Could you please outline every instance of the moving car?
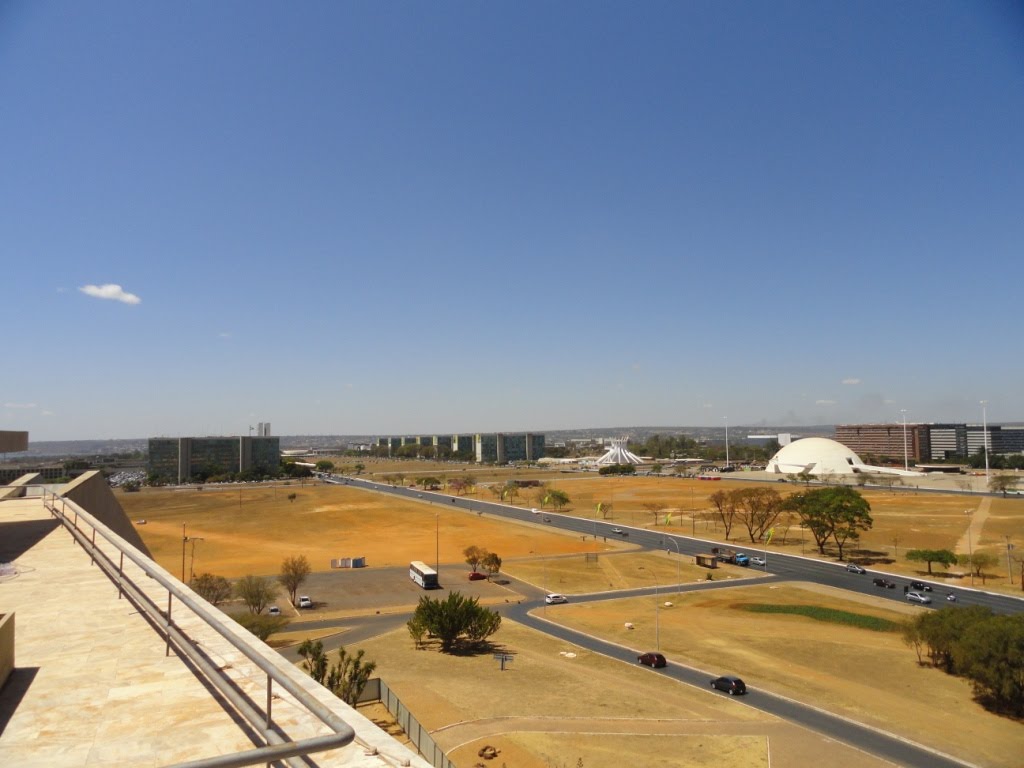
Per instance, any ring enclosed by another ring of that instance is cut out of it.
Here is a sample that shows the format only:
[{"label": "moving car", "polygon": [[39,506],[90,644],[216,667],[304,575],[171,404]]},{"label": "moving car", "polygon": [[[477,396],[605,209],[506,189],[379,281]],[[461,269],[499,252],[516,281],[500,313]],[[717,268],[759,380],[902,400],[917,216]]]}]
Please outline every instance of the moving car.
[{"label": "moving car", "polygon": [[540,510],[536,508],[532,508],[531,510],[532,514],[540,514],[541,511]]},{"label": "moving car", "polygon": [[718,690],[724,691],[732,695],[741,695],[746,693],[746,688],[744,683],[740,678],[732,676],[721,676],[710,681],[711,687]]},{"label": "moving car", "polygon": [[750,563],[750,558],[746,553],[740,552],[735,555],[734,560],[735,564],[744,567],[749,567]]},{"label": "moving car", "polygon": [[922,604],[930,604],[932,601],[931,597],[923,594],[923,593],[911,591],[906,594],[906,599],[910,602],[914,602]]},{"label": "moving car", "polygon": [[567,598],[563,594],[552,593],[545,596],[545,602],[548,604],[559,604],[568,602]]},{"label": "moving car", "polygon": [[883,578],[873,578],[873,584],[879,587],[893,589],[897,585],[893,581]]},{"label": "moving car", "polygon": [[271,606],[268,610],[268,615],[273,616],[280,616],[281,614],[280,608],[277,606]]},{"label": "moving car", "polygon": [[932,586],[919,581],[911,581],[910,584],[910,589],[919,591],[920,592],[929,592],[933,591]]},{"label": "moving car", "polygon": [[615,527],[617,528],[613,528],[611,532],[614,534],[622,536],[628,536],[628,532],[627,532],[622,529]]},{"label": "moving car", "polygon": [[638,663],[644,665],[654,668],[661,668],[665,667],[667,663],[665,658],[661,653],[655,652],[648,652],[642,654],[637,657]]},{"label": "moving car", "polygon": [[298,608],[313,608],[313,602],[309,596],[300,596],[298,602]]},{"label": "moving car", "polygon": [[759,556],[755,556],[750,558],[750,565],[755,566],[762,567],[766,567],[766,561],[764,557]]},{"label": "moving car", "polygon": [[468,574],[468,578],[470,581],[479,580],[483,580],[487,579],[486,574],[478,571],[473,571]]},{"label": "moving car", "polygon": [[851,563],[846,566],[846,570],[849,572],[859,574],[865,574],[866,570],[862,567],[853,563]]}]

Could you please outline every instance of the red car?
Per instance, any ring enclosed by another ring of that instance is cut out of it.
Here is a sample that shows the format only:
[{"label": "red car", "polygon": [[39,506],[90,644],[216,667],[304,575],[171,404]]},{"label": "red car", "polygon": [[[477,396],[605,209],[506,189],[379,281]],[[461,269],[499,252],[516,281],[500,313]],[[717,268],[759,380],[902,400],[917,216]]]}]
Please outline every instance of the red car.
[{"label": "red car", "polygon": [[638,663],[649,666],[653,668],[662,668],[666,666],[666,659],[661,653],[653,652],[649,652],[640,655],[637,657]]},{"label": "red car", "polygon": [[487,578],[486,574],[477,571],[473,571],[468,574],[468,578],[470,581],[479,580],[483,580]]}]

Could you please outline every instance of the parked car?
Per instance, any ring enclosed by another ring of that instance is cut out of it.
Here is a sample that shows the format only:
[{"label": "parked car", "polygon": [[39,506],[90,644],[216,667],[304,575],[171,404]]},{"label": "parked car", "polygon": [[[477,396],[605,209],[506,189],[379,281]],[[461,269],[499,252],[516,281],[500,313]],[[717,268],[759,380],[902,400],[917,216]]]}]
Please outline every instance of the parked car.
[{"label": "parked car", "polygon": [[760,556],[755,556],[750,558],[750,565],[760,567],[766,567],[766,559]]},{"label": "parked car", "polygon": [[865,574],[866,570],[862,567],[853,563],[851,563],[846,566],[846,570],[851,573],[861,574]]},{"label": "parked car", "polygon": [[468,574],[468,578],[470,581],[479,580],[483,580],[487,579],[486,574],[478,571],[472,571]]},{"label": "parked car", "polygon": [[313,608],[313,602],[309,596],[300,596],[298,602],[298,608]]},{"label": "parked car", "polygon": [[915,590],[921,592],[929,592],[933,591],[932,586],[924,583],[920,581],[911,581],[910,584],[910,589]]},{"label": "parked car", "polygon": [[638,663],[644,665],[654,668],[662,668],[666,666],[667,662],[665,658],[661,653],[655,652],[648,652],[642,654],[637,657]]},{"label": "parked car", "polygon": [[883,578],[873,578],[873,584],[879,587],[893,589],[897,585],[893,581]]},{"label": "parked car", "polygon": [[273,616],[281,616],[281,611],[279,607],[275,605],[268,608],[268,615]]},{"label": "parked car", "polygon": [[923,604],[930,604],[932,601],[931,597],[919,592],[911,591],[906,594],[907,601]]},{"label": "parked car", "polygon": [[567,603],[568,601],[565,595],[554,593],[545,595],[545,602],[548,604],[556,604]]},{"label": "parked car", "polygon": [[710,684],[712,688],[726,692],[732,695],[741,695],[746,693],[746,688],[744,683],[740,678],[732,676],[723,676],[711,680]]}]

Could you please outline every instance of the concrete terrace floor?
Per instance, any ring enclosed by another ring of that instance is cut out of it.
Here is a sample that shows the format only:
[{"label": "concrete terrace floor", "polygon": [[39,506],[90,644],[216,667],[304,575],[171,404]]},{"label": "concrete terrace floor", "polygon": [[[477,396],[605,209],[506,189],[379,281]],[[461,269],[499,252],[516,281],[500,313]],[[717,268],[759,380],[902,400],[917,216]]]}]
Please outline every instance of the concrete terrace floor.
[{"label": "concrete terrace floor", "polygon": [[[218,695],[174,653],[166,655],[164,638],[142,618],[127,599],[118,599],[117,588],[36,498],[0,501],[0,563],[10,564],[0,572],[0,613],[15,613],[16,635],[15,670],[0,691],[0,765],[28,768],[77,768],[89,766],[160,766],[253,748],[244,728],[221,704]],[[357,730],[356,744],[312,757],[317,765],[361,766],[429,765],[310,679],[300,675],[303,685]],[[218,665],[229,669],[233,680],[258,704],[265,701],[266,675],[197,617],[179,607],[174,619]],[[313,715],[291,702],[291,695],[275,688],[274,719],[289,737],[298,739],[330,732]],[[138,581],[158,605],[166,605],[167,594],[156,582],[143,576]],[[283,668],[295,669],[272,649],[252,638],[265,655]],[[381,754],[367,755],[373,746]]]}]

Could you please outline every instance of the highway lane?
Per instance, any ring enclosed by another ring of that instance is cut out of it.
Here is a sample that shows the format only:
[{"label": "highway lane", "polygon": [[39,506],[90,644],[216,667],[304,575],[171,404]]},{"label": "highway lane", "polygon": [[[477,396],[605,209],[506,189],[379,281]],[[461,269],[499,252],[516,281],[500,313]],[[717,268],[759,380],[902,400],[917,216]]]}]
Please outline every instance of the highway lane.
[{"label": "highway lane", "polygon": [[[753,555],[764,554],[756,546],[746,549],[734,542],[726,545],[716,541],[628,526],[621,523],[584,519],[545,510],[535,515],[530,510],[498,503],[391,485],[360,478],[334,476],[327,481],[447,506],[536,524],[550,525],[558,529],[609,540],[618,540],[649,549],[662,549],[671,554],[692,556],[710,553],[712,547],[724,546]],[[866,574],[848,573],[843,564],[827,562],[808,557],[768,552],[767,572],[788,579],[808,581],[905,603],[904,587],[918,580],[932,587],[933,608],[947,608],[946,594],[953,593],[957,598],[956,605],[977,605],[987,607],[998,613],[1019,613],[1024,611],[1024,599],[963,586],[952,586],[937,580],[915,579],[881,570],[868,568]],[[873,577],[884,577],[896,583],[895,589],[880,588],[872,584]],[[626,535],[614,534],[614,529],[621,529]]]}]

